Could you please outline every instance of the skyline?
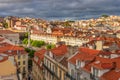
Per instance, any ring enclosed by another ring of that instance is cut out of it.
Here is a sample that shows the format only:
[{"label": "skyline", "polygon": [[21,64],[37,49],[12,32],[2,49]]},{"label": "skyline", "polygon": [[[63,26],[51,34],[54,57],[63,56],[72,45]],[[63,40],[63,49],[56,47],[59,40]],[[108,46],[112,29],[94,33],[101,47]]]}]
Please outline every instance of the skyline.
[{"label": "skyline", "polygon": [[78,20],[83,19],[96,18],[102,15],[102,14],[113,15],[120,15],[120,4],[119,6],[120,1],[119,0],[113,1],[115,0],[97,0],[99,1],[93,0],[33,0],[35,1],[31,0],[1,0],[0,3],[0,16],[16,16],[25,17],[25,16],[37,18],[41,18],[49,20],[50,19],[59,19],[57,20],[67,19]]}]

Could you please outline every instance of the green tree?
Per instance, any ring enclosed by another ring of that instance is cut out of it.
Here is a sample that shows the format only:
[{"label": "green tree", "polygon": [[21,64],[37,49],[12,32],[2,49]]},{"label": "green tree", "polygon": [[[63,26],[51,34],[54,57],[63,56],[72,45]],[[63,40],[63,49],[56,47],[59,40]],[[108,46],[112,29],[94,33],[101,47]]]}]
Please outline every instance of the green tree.
[{"label": "green tree", "polygon": [[110,17],[108,15],[104,14],[100,17],[108,18],[106,17]]},{"label": "green tree", "polygon": [[25,51],[29,53],[28,56],[31,58],[35,57],[34,56],[35,50],[29,49],[30,48],[25,48]]},{"label": "green tree", "polygon": [[44,41],[39,41],[35,40],[33,41],[32,41],[31,45],[35,47],[40,47],[46,44],[45,43]]},{"label": "green tree", "polygon": [[28,43],[28,39],[26,37],[22,42],[22,43],[27,45]]},{"label": "green tree", "polygon": [[28,33],[27,31],[24,35],[25,38],[28,38]]},{"label": "green tree", "polygon": [[45,47],[48,49],[52,49],[56,46],[53,44],[49,44]]},{"label": "green tree", "polygon": [[3,23],[3,27],[8,28],[8,23],[4,22]]},{"label": "green tree", "polygon": [[35,57],[34,56],[34,52],[36,52],[34,50],[30,50],[29,55],[27,55],[31,58]]}]

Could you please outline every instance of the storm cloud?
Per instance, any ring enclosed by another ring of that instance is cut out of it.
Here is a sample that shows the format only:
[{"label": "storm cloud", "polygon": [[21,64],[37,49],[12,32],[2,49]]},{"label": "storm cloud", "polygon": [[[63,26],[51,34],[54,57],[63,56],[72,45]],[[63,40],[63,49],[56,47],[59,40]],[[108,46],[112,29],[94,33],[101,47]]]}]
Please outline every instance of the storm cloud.
[{"label": "storm cloud", "polygon": [[120,13],[120,4],[119,6],[120,0],[0,0],[0,16],[8,16],[6,15],[19,16],[23,17],[26,16],[32,17],[47,18],[45,19],[54,18],[52,19],[57,18],[65,18],[78,19],[83,18],[96,17],[101,15],[102,14],[119,15]]}]

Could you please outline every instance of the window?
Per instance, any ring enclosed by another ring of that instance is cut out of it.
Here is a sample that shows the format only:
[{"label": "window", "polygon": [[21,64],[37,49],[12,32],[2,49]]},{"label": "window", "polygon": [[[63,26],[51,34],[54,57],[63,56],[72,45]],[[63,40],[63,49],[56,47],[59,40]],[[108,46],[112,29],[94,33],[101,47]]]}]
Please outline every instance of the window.
[{"label": "window", "polygon": [[25,72],[26,71],[24,66],[23,68],[23,72]]},{"label": "window", "polygon": [[76,68],[79,68],[81,66],[81,62],[78,60],[76,60]]},{"label": "window", "polygon": [[52,62],[51,69],[54,73],[54,64]]},{"label": "window", "polygon": [[48,60],[46,60],[46,66],[48,66]]},{"label": "window", "polygon": [[62,79],[62,72],[63,71],[59,70],[60,74],[60,80]]},{"label": "window", "polygon": [[51,69],[51,63],[48,64],[50,64],[49,68]]},{"label": "window", "polygon": [[27,58],[26,57],[26,55],[23,55],[23,59]]},{"label": "window", "polygon": [[57,76],[58,69],[57,71],[57,66],[55,66],[55,72]]},{"label": "window", "polygon": [[98,69],[94,68],[93,69],[93,75],[98,76]]},{"label": "window", "polygon": [[20,62],[18,62],[18,65],[20,65]]},{"label": "window", "polygon": [[46,59],[44,57],[44,63],[46,66]]},{"label": "window", "polygon": [[25,65],[25,61],[23,61],[23,65]]},{"label": "window", "polygon": [[18,55],[18,59],[22,58],[20,57],[22,56]]},{"label": "window", "polygon": [[71,73],[71,74],[74,78],[74,70],[72,68]]}]

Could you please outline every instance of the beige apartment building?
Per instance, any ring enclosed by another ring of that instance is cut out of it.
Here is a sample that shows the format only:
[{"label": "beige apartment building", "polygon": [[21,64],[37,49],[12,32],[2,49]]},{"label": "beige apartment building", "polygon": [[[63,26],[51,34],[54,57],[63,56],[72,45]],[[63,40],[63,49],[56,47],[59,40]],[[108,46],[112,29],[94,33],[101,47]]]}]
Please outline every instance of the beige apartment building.
[{"label": "beige apartment building", "polygon": [[44,55],[46,52],[46,50],[44,49],[42,49],[40,50],[36,52],[35,52],[33,60],[33,65],[32,70],[33,80],[46,80],[44,79],[43,66],[43,61]]},{"label": "beige apartment building", "polygon": [[66,72],[68,72],[67,59],[68,55],[67,57],[68,54],[67,47],[66,45],[59,45],[59,46],[47,52],[46,53],[44,56],[44,65],[43,63],[44,69],[44,74],[45,80],[70,80],[69,74]]},{"label": "beige apartment building", "polygon": [[[18,80],[17,73],[17,69],[15,65],[8,59],[8,56],[3,55],[5,54],[0,54],[0,80]],[[8,66],[9,66],[9,67],[8,68]]]}]

